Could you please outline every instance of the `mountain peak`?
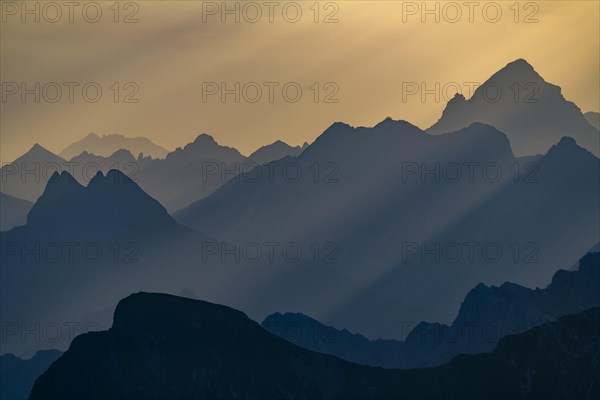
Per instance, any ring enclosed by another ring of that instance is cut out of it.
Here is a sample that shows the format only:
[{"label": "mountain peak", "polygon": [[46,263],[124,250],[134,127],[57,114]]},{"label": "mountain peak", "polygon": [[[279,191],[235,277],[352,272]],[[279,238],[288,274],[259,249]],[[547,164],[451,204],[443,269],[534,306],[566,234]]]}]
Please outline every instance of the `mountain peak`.
[{"label": "mountain peak", "polygon": [[205,133],[201,133],[203,134],[198,135],[194,141],[193,143],[197,144],[208,145],[219,145],[216,141],[212,136]]},{"label": "mountain peak", "polygon": [[440,134],[459,129],[473,122],[478,121],[493,125],[506,134],[511,142],[511,146],[516,156],[526,156],[544,153],[563,136],[573,136],[580,145],[598,155],[598,132],[586,119],[579,108],[573,103],[565,99],[559,86],[547,82],[525,59],[518,59],[507,64],[478,87],[468,101],[463,101],[457,96],[448,103],[439,120],[426,131],[432,134]]},{"label": "mountain peak", "polygon": [[505,68],[511,67],[514,68],[525,68],[533,70],[533,66],[523,58],[519,58],[507,64]]},{"label": "mountain peak", "polygon": [[[45,157],[50,156],[55,157],[55,155],[51,152],[36,142],[27,152],[24,156],[27,155],[27,156],[40,157]],[[35,160],[38,161],[40,160]]]},{"label": "mountain peak", "polygon": [[90,187],[94,185],[102,184],[107,183],[135,183],[130,178],[121,171],[117,169],[110,169],[105,176],[101,171],[98,171],[94,177],[90,181],[88,185]]},{"label": "mountain peak", "polygon": [[374,126],[377,127],[385,127],[402,126],[411,125],[411,124],[404,120],[394,120],[392,117],[389,116]]},{"label": "mountain peak", "polygon": [[544,158],[547,159],[554,159],[558,158],[563,160],[567,162],[578,159],[578,157],[586,156],[586,155],[596,158],[591,152],[586,149],[581,147],[574,138],[567,136],[563,136],[559,141],[549,149]]},{"label": "mountain peak", "polygon": [[[476,89],[476,93],[480,93],[484,88],[490,85],[500,85],[504,90],[508,90],[516,84],[518,84],[520,92],[525,90],[525,85],[537,85],[539,91],[539,87],[545,85],[555,87],[546,82],[535,70],[532,65],[523,59],[518,59],[511,62],[495,73],[481,86]],[[495,96],[490,93],[485,94],[488,96]]]},{"label": "mountain peak", "polygon": [[62,186],[66,184],[71,184],[75,182],[77,185],[81,186],[76,180],[73,176],[66,171],[62,171],[62,172],[55,171],[52,175],[48,182],[47,188],[50,186]]},{"label": "mountain peak", "polygon": [[30,210],[27,219],[27,226],[35,225],[34,229],[45,229],[58,236],[77,235],[77,232],[87,232],[92,226],[96,234],[114,235],[121,234],[125,236],[131,233],[152,234],[168,228],[173,228],[177,225],[161,204],[147,194],[133,181],[122,172],[112,168],[105,176],[99,170],[86,187],[75,180],[68,172],[54,173],[44,192]]}]

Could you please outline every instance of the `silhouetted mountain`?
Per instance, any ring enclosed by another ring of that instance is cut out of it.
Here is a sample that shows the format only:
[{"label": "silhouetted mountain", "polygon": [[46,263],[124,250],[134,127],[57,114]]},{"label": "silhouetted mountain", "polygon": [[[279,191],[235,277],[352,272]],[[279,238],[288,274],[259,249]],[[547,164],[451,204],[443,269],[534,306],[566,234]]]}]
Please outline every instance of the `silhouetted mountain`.
[{"label": "silhouetted mountain", "polygon": [[248,155],[248,160],[258,164],[262,164],[281,159],[287,156],[297,157],[302,151],[308,147],[308,143],[306,143],[302,146],[297,146],[293,147],[280,140],[278,140],[273,143],[262,147],[258,149],[249,156]]},{"label": "silhouetted mountain", "polygon": [[507,134],[514,152],[518,156],[546,153],[551,146],[564,136],[574,137],[579,145],[599,156],[600,136],[598,129],[590,125],[578,107],[572,102],[565,100],[561,92],[561,88],[547,82],[523,58],[510,63],[490,77],[487,81],[477,88],[470,100],[458,93],[448,104],[439,121],[427,130],[430,134],[439,134],[460,129],[476,122],[480,122],[492,125]]},{"label": "silhouetted mountain", "polygon": [[[272,314],[262,322],[262,326],[268,331],[301,347],[361,364],[391,368],[410,368],[439,366],[460,354],[476,354],[492,351],[501,337],[519,333],[548,321],[553,321],[565,315],[577,313],[600,305],[600,253],[592,253],[582,258],[577,271],[558,270],[547,288],[534,290],[507,282],[499,287],[479,285],[467,294],[452,325],[420,322],[412,329],[404,342],[397,340],[369,340],[363,336],[322,324],[318,321],[299,313]],[[413,328],[408,322],[406,328]]]},{"label": "silhouetted mountain", "polygon": [[168,154],[164,160],[155,160],[147,161],[138,159],[139,174],[134,174],[141,187],[158,200],[170,211],[176,211],[211,194],[223,184],[240,174],[249,174],[255,165],[279,159],[289,155],[296,156],[306,147],[292,147],[280,141],[261,148],[247,158],[238,152],[235,148],[219,145],[210,135],[201,134],[191,143]]},{"label": "silhouetted mountain", "polygon": [[[67,236],[74,232],[81,236],[87,232],[97,237],[119,237],[123,234],[129,235],[135,232],[143,232],[164,234],[179,226],[168,214],[162,205],[142,191],[138,185],[118,170],[111,170],[104,176],[100,171],[95,175],[86,187],[82,186],[68,172],[54,173],[43,194],[28,213],[26,230],[34,230],[38,234],[51,228],[55,237]],[[58,226],[64,233],[56,232]]]},{"label": "silhouetted mountain", "polygon": [[[67,172],[53,174],[44,192],[28,213],[26,224],[1,233],[2,249],[0,314],[3,322],[21,321],[25,324],[45,324],[78,321],[81,315],[116,303],[115,295],[154,283],[163,282],[162,289],[169,290],[165,275],[176,269],[170,263],[181,264],[183,259],[191,258],[202,249],[200,244],[207,238],[189,228],[179,225],[158,202],[146,194],[132,181],[118,170],[111,170],[104,176],[99,172],[86,187],[80,184]],[[3,342],[3,350],[19,353],[46,346],[46,341],[22,341],[18,332],[7,336]],[[187,279],[181,271],[181,279]],[[188,266],[194,265],[195,259]]]},{"label": "silhouetted mountain", "polygon": [[55,350],[47,350],[36,353],[31,359],[24,360],[11,354],[5,354],[0,357],[0,400],[24,400],[28,398],[35,381],[52,363],[62,355],[62,352]]},{"label": "silhouetted mountain", "polygon": [[84,152],[91,153],[100,156],[108,157],[120,149],[127,149],[133,154],[137,154],[142,153],[147,156],[151,156],[154,158],[164,158],[169,151],[160,146],[155,144],[145,137],[136,137],[132,138],[117,134],[104,135],[99,136],[94,133],[90,133],[82,139],[71,144],[60,153],[60,156],[66,159],[74,157]]},{"label": "silhouetted mountain", "polygon": [[[280,141],[261,148],[247,159],[234,148],[219,145],[211,136],[204,134],[200,135],[191,143],[172,152],[165,153],[159,158],[153,158],[136,151],[138,146],[125,146],[129,140],[146,139],[142,138],[129,139],[119,135],[108,135],[101,138],[92,133],[80,143],[99,141],[106,144],[102,146],[76,146],[72,149],[85,148],[67,161],[36,145],[26,154],[2,171],[3,186],[8,194],[20,197],[19,193],[29,196],[24,198],[35,201],[54,172],[66,171],[73,175],[80,184],[87,185],[97,172],[107,173],[112,169],[118,169],[136,182],[170,211],[175,211],[212,193],[225,182],[241,173],[248,173],[255,165],[300,153],[307,145],[292,147]],[[104,148],[97,154],[87,148]],[[115,148],[121,142],[123,146]],[[63,154],[72,154],[71,150]],[[25,174],[25,171],[36,171]]]},{"label": "silhouetted mountain", "polygon": [[[371,128],[354,128],[341,123],[333,124],[297,157],[284,159],[257,168],[260,180],[231,180],[213,194],[174,215],[179,222],[230,242],[297,242],[308,248],[313,243],[333,243],[336,265],[359,286],[358,290],[337,298],[314,318],[325,316],[352,330],[361,332],[368,337],[394,338],[402,328],[402,321],[432,320],[447,323],[452,321],[465,293],[480,282],[495,286],[507,281],[531,287],[547,285],[557,269],[570,264],[600,240],[598,229],[600,194],[594,189],[600,179],[599,160],[567,138],[562,140],[544,156],[526,161],[514,157],[506,136],[493,127],[477,123],[459,131],[441,135],[430,135],[406,122],[388,119]],[[398,309],[368,310],[364,305],[371,296],[381,296],[401,304]],[[493,260],[482,252],[485,246],[500,247],[502,257]],[[302,170],[298,180],[291,179],[284,171]],[[459,259],[445,249],[449,246],[459,247]],[[477,246],[473,256],[468,247],[469,243]]]},{"label": "silhouetted mountain", "polygon": [[596,112],[586,112],[584,115],[589,124],[596,128],[598,130],[600,130],[600,113]]},{"label": "silhouetted mountain", "polygon": [[237,174],[245,157],[233,148],[219,145],[212,137],[206,134],[202,134],[197,137],[194,142],[188,144],[183,148],[178,148],[169,154],[162,160],[155,160],[142,168],[137,176],[141,187],[158,200],[169,210],[173,211],[182,208],[199,199],[211,193],[228,180]]},{"label": "silhouetted mountain", "polygon": [[[66,172],[55,175],[29,214],[27,224],[1,233],[2,255],[0,289],[0,315],[2,322],[21,321],[26,324],[68,324],[93,310],[106,309],[132,291],[149,290],[178,293],[185,287],[207,299],[244,307],[258,319],[274,311],[275,306],[312,312],[320,308],[320,299],[306,301],[306,290],[321,293],[326,302],[333,302],[339,293],[352,293],[356,291],[356,283],[346,277],[334,266],[325,268],[310,248],[303,248],[301,257],[290,260],[282,250],[285,243],[279,241],[271,248],[259,244],[257,257],[253,246],[248,253],[246,243],[233,244],[208,237],[176,223],[159,203],[147,195],[132,181],[119,171],[112,170],[105,176],[98,174],[85,188]],[[18,331],[6,337],[2,349],[22,356],[49,346],[47,340],[22,340]],[[367,309],[396,309],[395,303],[378,296],[372,296],[363,303]],[[51,345],[60,346],[70,343],[71,336],[67,335]],[[96,322],[105,327],[104,319],[101,315]],[[267,291],[270,296],[256,296]]]},{"label": "silhouetted mountain", "polygon": [[43,191],[49,179],[55,171],[62,171],[65,160],[42,147],[36,143],[29,151],[9,164],[3,165],[0,171],[2,182],[2,192],[18,198],[34,202],[36,201]]},{"label": "silhouetted mountain", "polygon": [[481,399],[550,399],[592,399],[600,394],[599,364],[600,356],[600,309],[593,309],[546,324],[520,335],[504,338],[493,353],[474,356],[462,356],[439,368],[414,370],[389,370],[358,365],[303,349],[270,334],[240,312],[230,308],[201,301],[161,294],[138,293],[123,299],[117,307],[112,328],[107,331],[84,334],[76,338],[69,349],[35,382],[30,399],[61,398],[114,399],[135,398],[154,399],[205,398],[368,399],[401,398],[421,399],[444,398]]},{"label": "silhouetted mountain", "polygon": [[0,192],[0,231],[5,231],[15,226],[26,224],[26,218],[27,214],[33,205],[31,202],[8,195]]}]

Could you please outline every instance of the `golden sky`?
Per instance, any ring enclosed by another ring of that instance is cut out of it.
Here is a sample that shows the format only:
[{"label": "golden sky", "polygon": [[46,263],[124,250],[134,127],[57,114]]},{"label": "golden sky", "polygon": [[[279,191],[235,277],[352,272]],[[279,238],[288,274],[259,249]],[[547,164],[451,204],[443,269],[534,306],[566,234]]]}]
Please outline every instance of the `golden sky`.
[{"label": "golden sky", "polygon": [[[92,131],[98,134],[120,133],[129,136],[144,136],[169,149],[184,145],[201,133],[212,134],[220,143],[238,148],[244,155],[278,138],[294,145],[313,140],[334,121],[370,126],[389,116],[427,128],[439,118],[446,100],[429,97],[422,103],[418,95],[403,101],[402,90],[403,82],[424,82],[429,86],[449,83],[482,82],[513,59],[526,58],[546,80],[562,87],[564,96],[585,111],[600,111],[600,1],[519,1],[476,2],[471,14],[464,2],[426,2],[428,9],[439,8],[439,23],[435,14],[422,14],[422,2],[376,1],[295,2],[238,2],[240,22],[235,22],[236,14],[223,14],[222,2],[178,1],[151,1],[121,2],[117,14],[114,1],[76,2],[70,23],[69,7],[63,2],[39,3],[39,23],[24,8],[34,9],[36,1],[18,2],[2,0],[2,20],[0,29],[2,97],[0,116],[1,142],[0,161],[10,162],[37,142],[55,153]],[[219,94],[208,96],[205,90],[214,88],[210,82],[224,83],[230,88],[240,81],[240,103],[230,93],[223,103]],[[35,92],[35,82],[40,82],[40,103],[35,103],[35,93],[21,98],[22,83]],[[102,88],[102,98],[92,103],[96,87]],[[135,104],[123,100],[137,89]],[[253,103],[257,86],[263,91],[260,99]],[[295,103],[296,87],[302,88],[302,95]],[[69,98],[69,85],[73,85],[73,103]],[[273,88],[273,102],[269,101],[269,87]],[[230,9],[236,8],[236,2],[227,2]],[[62,95],[57,97],[56,86],[61,87]],[[103,14],[93,23],[99,9]],[[82,93],[86,84],[88,99]],[[337,103],[323,102],[333,98]]]}]

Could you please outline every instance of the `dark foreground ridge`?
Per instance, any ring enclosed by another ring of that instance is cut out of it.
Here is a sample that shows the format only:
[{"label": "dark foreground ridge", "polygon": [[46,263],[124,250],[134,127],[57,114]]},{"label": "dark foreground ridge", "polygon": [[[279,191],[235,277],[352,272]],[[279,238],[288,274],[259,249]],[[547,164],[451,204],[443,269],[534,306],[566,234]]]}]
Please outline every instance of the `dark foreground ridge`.
[{"label": "dark foreground ridge", "polygon": [[474,399],[591,399],[600,396],[599,360],[600,350],[600,307],[548,323],[521,334],[502,339],[494,352],[473,356],[460,356],[443,366],[429,369],[395,370],[363,366],[303,349],[270,334],[240,311],[202,301],[162,294],[138,293],[121,300],[115,312],[113,326],[109,331],[87,333],[76,338],[67,352],[54,363],[35,383],[29,399],[180,399],[184,398],[295,399],[371,399],[394,398],[426,399],[449,398]]}]

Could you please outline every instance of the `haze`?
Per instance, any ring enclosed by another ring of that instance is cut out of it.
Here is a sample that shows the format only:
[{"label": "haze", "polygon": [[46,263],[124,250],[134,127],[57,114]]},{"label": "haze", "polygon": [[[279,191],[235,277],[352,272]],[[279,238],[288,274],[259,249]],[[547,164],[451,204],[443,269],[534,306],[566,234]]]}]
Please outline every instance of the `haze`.
[{"label": "haze", "polygon": [[[220,12],[208,15],[205,3],[193,1],[137,2],[136,23],[122,23],[136,9],[122,2],[117,24],[109,4],[101,1],[103,16],[98,23],[87,23],[76,8],[72,24],[65,16],[56,23],[34,22],[32,17],[22,24],[20,12],[14,16],[3,0],[0,61],[3,96],[0,115],[1,143],[0,161],[8,163],[29,149],[34,141],[56,153],[90,132],[101,134],[119,133],[129,136],[144,136],[170,150],[185,144],[202,132],[212,134],[220,143],[238,148],[244,155],[279,138],[294,146],[313,139],[335,120],[355,125],[372,125],[388,116],[427,128],[438,119],[447,100],[429,95],[424,103],[418,95],[402,100],[402,82],[425,82],[430,87],[451,83],[481,82],[512,60],[526,58],[546,80],[562,87],[564,96],[586,111],[600,111],[599,1],[557,1],[521,2],[518,17],[511,8],[515,1],[500,1],[502,15],[496,24],[485,20],[481,10],[488,2],[481,2],[469,23],[467,7],[462,7],[462,17],[455,23],[429,15],[424,28],[419,11],[408,16],[405,2],[381,1],[353,1],[321,2],[317,24],[312,2],[300,2],[303,15],[295,24],[282,19],[282,2],[275,10],[273,23],[269,22],[268,9],[262,2],[263,16],[257,23],[235,22],[232,15],[222,24]],[[32,87],[36,83],[60,82],[99,83],[104,93],[97,103],[86,102],[77,88],[72,104],[64,92],[59,102],[33,101],[31,96],[23,103],[19,94],[7,96],[6,82],[26,83]],[[203,100],[203,86],[208,82],[244,83],[256,82],[264,88],[261,99],[254,104],[243,99],[237,104],[230,95],[223,104],[218,94]],[[264,82],[298,83],[304,92],[298,103],[286,101],[277,88],[273,102],[269,102]],[[132,97],[138,103],[125,103],[123,98],[137,87],[140,91]],[[114,103],[112,85],[118,81],[119,101]],[[322,101],[338,87],[338,91],[329,104]],[[314,102],[314,82],[319,84],[318,102]],[[338,23],[323,23],[328,14]],[[454,18],[454,10],[447,9],[447,18]],[[248,9],[247,17],[253,18],[255,11]],[[526,18],[539,21],[525,24]],[[452,97],[452,88],[445,95]]]}]

